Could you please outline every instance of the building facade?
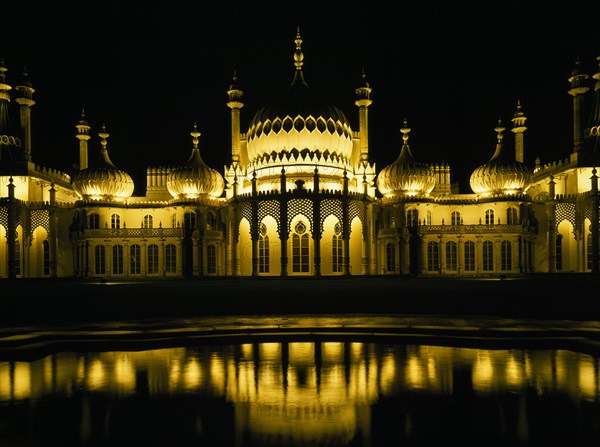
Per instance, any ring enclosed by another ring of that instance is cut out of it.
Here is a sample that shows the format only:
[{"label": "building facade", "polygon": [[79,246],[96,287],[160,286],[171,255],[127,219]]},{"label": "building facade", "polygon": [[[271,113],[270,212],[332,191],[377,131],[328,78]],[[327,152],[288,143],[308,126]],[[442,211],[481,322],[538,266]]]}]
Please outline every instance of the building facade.
[{"label": "building facade", "polygon": [[[26,75],[13,86],[3,63],[0,70],[0,278],[82,277],[114,279],[221,276],[282,276],[407,275],[434,276],[505,276],[563,272],[599,272],[599,209],[596,147],[600,130],[600,70],[590,78],[576,63],[569,79],[573,105],[573,146],[565,159],[544,165],[527,166],[524,162],[526,117],[518,101],[511,123],[497,122],[495,147],[487,161],[473,171],[470,178],[471,193],[460,193],[452,187],[451,168],[447,163],[429,164],[418,162],[411,148],[409,123],[405,120],[401,128],[403,142],[393,163],[378,171],[369,156],[369,109],[372,91],[364,73],[354,92],[359,129],[353,129],[345,113],[309,88],[303,73],[302,37],[296,33],[293,79],[288,89],[254,114],[247,129],[240,128],[244,96],[235,76],[226,94],[231,117],[231,157],[222,174],[206,164],[200,155],[200,132],[195,124],[191,130],[190,157],[181,164],[146,168],[146,195],[134,196],[134,180],[110,160],[109,132],[100,128],[98,149],[84,112],[74,128],[80,151],[75,172],[67,173],[34,164],[31,143],[31,113],[34,90]],[[90,151],[97,156],[94,163],[88,162]]]}]

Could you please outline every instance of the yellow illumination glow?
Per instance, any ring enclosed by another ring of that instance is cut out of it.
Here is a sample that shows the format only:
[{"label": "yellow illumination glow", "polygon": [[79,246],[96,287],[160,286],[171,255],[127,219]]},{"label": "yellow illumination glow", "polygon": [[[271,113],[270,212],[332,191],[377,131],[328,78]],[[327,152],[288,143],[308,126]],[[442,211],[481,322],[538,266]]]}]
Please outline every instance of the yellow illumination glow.
[{"label": "yellow illumination glow", "polygon": [[281,347],[280,343],[260,343],[259,348],[260,356],[262,360],[276,360],[280,358],[280,353]]},{"label": "yellow illumination glow", "polygon": [[599,385],[593,360],[590,356],[583,356],[579,360],[578,366],[579,368],[579,385],[582,396],[587,399],[592,400],[596,400],[598,396]]},{"label": "yellow illumination glow", "polygon": [[134,367],[130,361],[127,353],[119,353],[117,360],[116,358],[114,373],[115,371],[115,379],[121,391],[130,393],[134,391],[136,382],[135,375],[135,371]]},{"label": "yellow illumination glow", "polygon": [[183,379],[186,389],[191,390],[197,389],[200,385],[202,378],[202,374],[200,365],[198,361],[195,357],[192,357],[186,364],[184,368],[183,375]]},{"label": "yellow illumination glow", "polygon": [[487,352],[478,351],[476,359],[473,366],[472,377],[473,388],[477,391],[483,391],[490,390],[492,387],[494,375],[493,365],[489,353]]},{"label": "yellow illumination glow", "polygon": [[100,359],[95,359],[91,364],[88,371],[87,382],[89,389],[94,390],[99,390],[104,386],[105,382],[105,368],[103,363]]},{"label": "yellow illumination glow", "polygon": [[14,395],[13,393],[15,399],[24,399],[30,397],[31,391],[31,370],[30,363],[20,362],[16,362],[14,365],[14,380],[13,384],[14,390]]},{"label": "yellow illumination glow", "polygon": [[10,400],[11,395],[12,381],[10,375],[10,363],[6,362],[0,362],[0,401]]},{"label": "yellow illumination glow", "polygon": [[512,386],[521,386],[523,381],[523,376],[521,366],[519,362],[513,357],[515,356],[510,356],[506,363],[506,379],[508,384]]},{"label": "yellow illumination glow", "polygon": [[425,387],[424,372],[418,358],[414,355],[411,355],[407,362],[405,375],[407,384],[411,387],[419,389]]}]

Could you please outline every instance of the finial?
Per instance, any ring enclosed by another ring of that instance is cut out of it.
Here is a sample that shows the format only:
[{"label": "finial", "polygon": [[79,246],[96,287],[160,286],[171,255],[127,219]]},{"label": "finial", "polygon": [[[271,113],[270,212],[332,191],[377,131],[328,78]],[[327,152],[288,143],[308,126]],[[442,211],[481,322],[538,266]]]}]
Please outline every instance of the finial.
[{"label": "finial", "polygon": [[506,128],[502,125],[502,121],[501,118],[498,118],[498,123],[497,128],[496,126],[494,130],[498,133],[497,134],[498,143],[501,143],[503,138],[503,133],[505,129]]},{"label": "finial", "polygon": [[1,59],[0,62],[0,80],[4,81],[6,79],[6,75],[7,69],[5,66],[4,59]]},{"label": "finial", "polygon": [[197,125],[198,124],[194,123],[193,127],[193,131],[189,133],[193,138],[194,149],[198,149],[199,137],[201,134],[197,129]]},{"label": "finial", "polygon": [[107,142],[107,138],[109,137],[109,133],[106,132],[106,125],[104,124],[102,124],[101,129],[102,127],[102,133],[101,131],[98,135],[101,139],[102,150],[106,150]]},{"label": "finial", "polygon": [[411,130],[408,126],[406,117],[403,122],[403,127],[400,129],[402,133],[403,144],[407,144],[407,142],[409,138],[408,134]]},{"label": "finial", "polygon": [[296,70],[300,71],[302,69],[304,56],[301,49],[301,45],[303,41],[300,34],[300,28],[298,25],[297,30],[296,38],[295,40],[296,50],[294,54],[294,64],[296,68]]}]

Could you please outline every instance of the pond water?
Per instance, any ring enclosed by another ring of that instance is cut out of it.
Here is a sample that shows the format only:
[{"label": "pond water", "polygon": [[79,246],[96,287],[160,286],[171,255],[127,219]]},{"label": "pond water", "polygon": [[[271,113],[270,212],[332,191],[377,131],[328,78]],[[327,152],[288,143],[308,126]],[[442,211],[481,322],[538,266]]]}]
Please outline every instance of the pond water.
[{"label": "pond water", "polygon": [[16,357],[0,359],[0,444],[17,446],[114,445],[225,446],[362,446],[465,445],[532,446],[537,445],[600,446],[600,363],[597,355],[575,350],[517,347],[490,347],[467,344],[406,343],[393,337],[319,336],[308,333],[258,338],[249,336],[226,340],[203,340],[185,345],[128,350],[66,349],[26,359]]}]

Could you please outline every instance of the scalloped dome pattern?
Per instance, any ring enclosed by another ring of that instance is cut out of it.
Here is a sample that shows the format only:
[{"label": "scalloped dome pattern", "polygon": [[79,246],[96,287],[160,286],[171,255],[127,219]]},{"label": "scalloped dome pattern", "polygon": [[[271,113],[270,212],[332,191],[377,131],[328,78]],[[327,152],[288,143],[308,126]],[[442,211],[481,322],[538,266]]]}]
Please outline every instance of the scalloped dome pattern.
[{"label": "scalloped dome pattern", "polygon": [[526,187],[532,179],[533,174],[529,168],[524,164],[514,160],[512,161],[506,160],[494,159],[475,169],[471,175],[470,180],[470,185],[474,193],[491,195],[520,193],[525,191]]},{"label": "scalloped dome pattern", "polygon": [[403,141],[403,145],[399,156],[393,163],[380,171],[376,181],[379,191],[385,195],[401,194],[418,195],[427,195],[434,189],[436,181],[436,177],[433,169],[426,164],[415,161],[408,144],[408,135],[410,128],[406,127],[406,120],[405,125],[401,130]]},{"label": "scalloped dome pattern", "polygon": [[175,169],[168,175],[167,182],[167,188],[170,194],[175,198],[196,198],[202,196],[220,197],[224,189],[224,180],[220,173],[213,169],[203,164],[204,165],[196,165],[182,166]]},{"label": "scalloped dome pattern", "polygon": [[76,192],[81,198],[97,200],[101,199],[122,201],[128,199],[134,193],[134,182],[129,174],[115,167],[106,166],[96,167],[88,168],[78,172],[73,179],[73,186]]},{"label": "scalloped dome pattern", "polygon": [[306,85],[299,85],[293,84],[284,95],[271,104],[260,109],[254,116],[250,124],[247,134],[247,145],[249,161],[253,163],[268,155],[274,160],[279,153],[284,151],[289,152],[294,149],[301,151],[307,149],[311,152],[329,152],[345,159],[350,159],[352,154],[352,130],[349,122],[344,114],[338,107],[331,105],[312,94]]}]

